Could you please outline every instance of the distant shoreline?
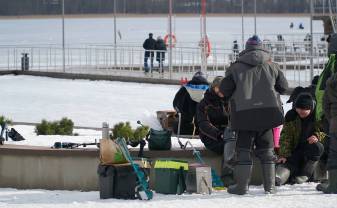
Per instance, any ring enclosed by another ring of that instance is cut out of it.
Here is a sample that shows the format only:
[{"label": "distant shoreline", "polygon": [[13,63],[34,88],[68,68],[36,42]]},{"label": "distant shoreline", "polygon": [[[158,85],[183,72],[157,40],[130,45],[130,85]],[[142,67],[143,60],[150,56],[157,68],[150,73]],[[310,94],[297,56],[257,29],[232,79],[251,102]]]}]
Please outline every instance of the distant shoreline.
[{"label": "distant shoreline", "polygon": [[[61,15],[26,15],[22,16],[0,16],[0,19],[3,20],[10,19],[8,20],[17,19],[57,19],[61,17]],[[109,18],[113,17],[113,14],[109,13],[111,14],[77,14],[65,15],[66,18],[80,19],[83,18],[105,18],[109,17]],[[285,13],[271,14],[265,13],[267,14],[258,14],[257,17],[310,17],[310,14],[304,13],[297,13],[299,14],[291,13]],[[166,17],[169,15],[165,14],[117,14],[117,17],[128,18],[133,18],[138,17],[142,18],[149,17]],[[229,14],[207,14],[207,17],[241,17],[241,13],[231,13]],[[197,14],[174,14],[175,16],[180,17],[198,17],[201,15]],[[255,15],[252,13],[248,13],[244,15],[246,16],[244,17],[252,17]]]}]

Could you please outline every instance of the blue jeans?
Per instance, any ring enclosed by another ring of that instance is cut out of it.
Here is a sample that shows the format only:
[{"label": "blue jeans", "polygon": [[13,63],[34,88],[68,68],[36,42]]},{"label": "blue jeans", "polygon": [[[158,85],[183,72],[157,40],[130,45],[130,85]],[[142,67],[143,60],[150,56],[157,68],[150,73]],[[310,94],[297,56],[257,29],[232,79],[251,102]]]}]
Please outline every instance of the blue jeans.
[{"label": "blue jeans", "polygon": [[[155,52],[151,52],[147,51],[145,52],[144,61],[144,68],[145,72],[149,72],[151,68],[152,69],[153,69],[154,53]],[[148,65],[148,60],[150,57],[151,67],[150,69]]]}]

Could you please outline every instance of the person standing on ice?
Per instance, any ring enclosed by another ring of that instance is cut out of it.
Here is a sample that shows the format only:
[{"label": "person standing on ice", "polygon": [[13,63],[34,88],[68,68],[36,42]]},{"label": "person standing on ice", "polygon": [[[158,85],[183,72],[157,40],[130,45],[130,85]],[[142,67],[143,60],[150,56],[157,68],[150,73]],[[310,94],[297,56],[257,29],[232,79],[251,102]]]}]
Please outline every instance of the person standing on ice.
[{"label": "person standing on ice", "polygon": [[257,35],[248,39],[246,43],[245,50],[240,53],[237,61],[230,66],[226,73],[226,76],[220,86],[220,91],[226,99],[230,100],[230,119],[232,130],[237,131],[236,156],[236,163],[234,169],[234,176],[236,184],[229,187],[227,191],[232,194],[243,195],[247,193],[252,170],[252,158],[251,156],[254,146],[256,155],[260,159],[262,169],[264,189],[266,193],[275,193],[275,158],[273,136],[272,129],[283,123],[283,111],[279,99],[279,94],[284,94],[288,87],[288,83],[278,65],[272,62],[270,53],[263,48],[262,42]]},{"label": "person standing on ice", "polygon": [[327,166],[328,172],[328,184],[320,184],[317,186],[317,190],[322,191],[327,194],[337,194],[337,72],[332,77],[327,80],[326,87],[323,102],[323,106],[324,114],[328,120],[329,126],[329,149]]},{"label": "person standing on ice", "polygon": [[[144,68],[145,72],[148,72],[153,69],[154,52],[156,43],[156,40],[153,39],[153,34],[151,33],[149,33],[149,38],[146,39],[143,44],[143,48],[145,49],[144,60]],[[148,59],[150,58],[151,65],[149,69],[148,65]]]},{"label": "person standing on ice", "polygon": [[156,42],[155,46],[156,54],[156,61],[158,62],[159,66],[159,72],[163,73],[163,64],[165,60],[165,51],[167,50],[166,45],[164,41],[161,36],[158,36]]}]

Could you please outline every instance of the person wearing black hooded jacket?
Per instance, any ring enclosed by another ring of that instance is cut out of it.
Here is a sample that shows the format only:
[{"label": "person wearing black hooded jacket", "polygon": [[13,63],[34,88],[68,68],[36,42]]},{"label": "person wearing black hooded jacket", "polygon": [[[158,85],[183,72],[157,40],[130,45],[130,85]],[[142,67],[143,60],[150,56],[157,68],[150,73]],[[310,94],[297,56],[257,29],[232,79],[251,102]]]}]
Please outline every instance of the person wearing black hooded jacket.
[{"label": "person wearing black hooded jacket", "polygon": [[[196,110],[197,105],[203,97],[204,93],[208,88],[208,81],[204,76],[202,72],[196,72],[191,81],[186,84],[182,86],[176,94],[173,101],[173,106],[176,111],[181,114],[181,119],[180,134],[188,135],[192,135],[193,133],[198,134],[198,128],[197,123],[195,118]],[[173,123],[173,132],[178,133],[179,120]]]},{"label": "person wearing black hooded jacket", "polygon": [[223,100],[217,93],[219,92],[219,86],[223,78],[224,77],[216,77],[213,82],[211,86],[205,93],[204,97],[198,105],[196,114],[199,128],[199,136],[201,140],[204,144],[206,148],[216,153],[217,154],[222,155],[224,150],[224,144],[223,133],[228,124],[229,117],[227,112],[228,110],[228,103]]}]

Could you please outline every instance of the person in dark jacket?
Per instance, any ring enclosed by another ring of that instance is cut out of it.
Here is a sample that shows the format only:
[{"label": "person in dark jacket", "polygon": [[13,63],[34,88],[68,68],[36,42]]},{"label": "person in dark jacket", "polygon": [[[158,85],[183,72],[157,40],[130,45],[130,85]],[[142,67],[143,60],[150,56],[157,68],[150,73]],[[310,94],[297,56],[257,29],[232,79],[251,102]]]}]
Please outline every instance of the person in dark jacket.
[{"label": "person in dark jacket", "polygon": [[314,170],[324,151],[324,147],[322,143],[325,139],[326,135],[323,131],[322,125],[320,121],[316,121],[314,112],[315,108],[315,100],[310,92],[301,92],[294,102],[294,109],[296,113],[295,117],[289,120],[285,121],[281,134],[279,154],[278,162],[280,163],[276,170],[276,185],[282,185],[288,181],[289,178],[292,183],[303,183],[309,180],[313,174]]},{"label": "person in dark jacket", "polygon": [[177,115],[181,114],[181,119],[180,132],[178,132],[179,124],[179,120],[175,121],[173,125],[173,132],[177,134],[178,133],[186,135],[192,135],[195,129],[195,134],[198,134],[198,128],[197,123],[195,117],[197,104],[201,101],[203,97],[205,92],[209,87],[209,85],[207,80],[202,72],[196,72],[191,81],[187,82],[187,84],[183,85],[176,94],[173,103],[173,108],[177,111]]},{"label": "person in dark jacket", "polygon": [[156,41],[155,50],[157,50],[156,55],[156,61],[158,62],[159,66],[159,72],[162,72],[163,74],[163,64],[165,60],[165,51],[167,50],[166,45],[164,41],[161,37],[162,36],[158,36]]},{"label": "person in dark jacket", "polygon": [[327,80],[326,87],[323,102],[323,107],[324,113],[329,123],[329,151],[327,164],[328,174],[328,183],[324,185],[320,188],[317,185],[317,190],[321,190],[325,193],[330,194],[332,193],[337,194],[337,74],[335,73],[332,77]]},{"label": "person in dark jacket", "polygon": [[206,91],[204,97],[198,105],[196,115],[197,113],[197,119],[199,130],[199,136],[201,140],[204,144],[206,148],[214,152],[219,155],[222,155],[224,150],[224,141],[223,134],[225,129],[228,124],[228,112],[227,114],[228,107],[228,103],[224,102],[223,98],[218,94],[219,90],[219,86],[223,78],[224,77],[216,77],[212,83],[210,88]]},{"label": "person in dark jacket", "polygon": [[255,152],[261,163],[264,185],[264,189],[266,193],[275,193],[275,158],[272,128],[279,126],[283,123],[283,112],[279,98],[279,94],[283,94],[287,91],[288,84],[278,65],[271,61],[270,53],[262,48],[262,41],[255,35],[247,40],[245,50],[240,53],[237,61],[230,66],[226,73],[226,76],[220,86],[220,91],[226,99],[230,99],[230,110],[231,126],[233,130],[237,132],[236,154],[237,162],[234,169],[234,176],[236,180],[236,184],[228,188],[227,191],[232,194],[242,195],[247,193],[252,169],[252,160],[251,156],[252,150],[255,145]]},{"label": "person in dark jacket", "polygon": [[[218,75],[213,81],[210,88],[206,91],[204,97],[200,102],[197,107],[197,112],[196,112],[199,129],[199,136],[206,148],[215,153],[219,155],[224,155],[224,147],[226,142],[224,137],[224,133],[229,121],[228,106],[228,102],[224,101],[222,94],[219,93],[219,88],[220,84],[224,77]],[[225,186],[227,187],[230,185],[234,184],[233,173],[233,168],[228,159],[224,157],[222,163],[221,174],[221,178]],[[231,148],[234,150],[235,148]]]},{"label": "person in dark jacket", "polygon": [[[156,40],[153,39],[153,34],[151,33],[149,33],[149,38],[145,40],[143,44],[143,48],[145,49],[144,60],[144,68],[145,72],[149,72],[149,70],[153,68],[154,52],[153,50],[155,50]],[[148,60],[150,57],[151,64],[151,68],[148,67]]]}]

